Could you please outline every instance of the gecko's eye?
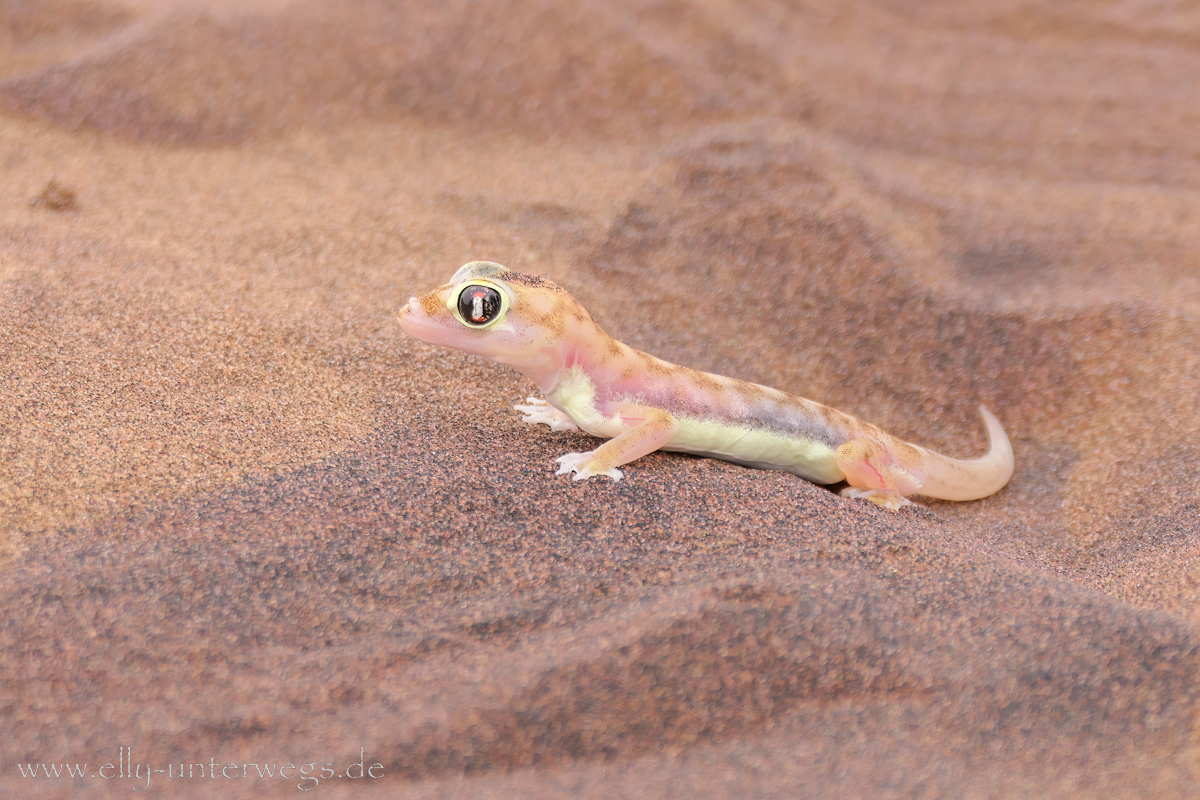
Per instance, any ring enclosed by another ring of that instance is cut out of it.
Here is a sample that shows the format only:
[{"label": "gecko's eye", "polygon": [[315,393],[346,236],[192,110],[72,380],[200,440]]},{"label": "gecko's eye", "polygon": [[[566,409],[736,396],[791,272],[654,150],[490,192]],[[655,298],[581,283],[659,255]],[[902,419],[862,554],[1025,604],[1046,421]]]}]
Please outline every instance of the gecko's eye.
[{"label": "gecko's eye", "polygon": [[460,292],[458,300],[458,310],[462,319],[470,325],[482,326],[494,319],[501,309],[501,297],[498,291],[490,287],[476,284],[469,284]]}]

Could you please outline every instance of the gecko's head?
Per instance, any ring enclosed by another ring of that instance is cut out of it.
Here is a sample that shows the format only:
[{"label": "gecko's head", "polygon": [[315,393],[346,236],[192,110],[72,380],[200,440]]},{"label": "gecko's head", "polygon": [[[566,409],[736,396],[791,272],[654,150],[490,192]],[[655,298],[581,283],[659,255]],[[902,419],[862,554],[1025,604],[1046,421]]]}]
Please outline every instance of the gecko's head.
[{"label": "gecko's head", "polygon": [[569,317],[581,321],[588,318],[582,307],[557,285],[540,277],[513,272],[496,263],[476,261],[466,264],[455,273],[450,282],[408,302],[399,313],[400,324],[407,333],[426,342],[457,349],[514,367],[533,377],[531,371],[543,371],[553,362],[556,369]]}]

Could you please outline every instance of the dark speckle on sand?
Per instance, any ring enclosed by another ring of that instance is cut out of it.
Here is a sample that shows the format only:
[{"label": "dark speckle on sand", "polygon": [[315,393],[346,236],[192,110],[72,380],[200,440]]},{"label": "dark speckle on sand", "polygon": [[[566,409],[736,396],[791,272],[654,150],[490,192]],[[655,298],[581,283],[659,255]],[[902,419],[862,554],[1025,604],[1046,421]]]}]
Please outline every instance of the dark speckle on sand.
[{"label": "dark speckle on sand", "polygon": [[58,212],[77,210],[79,205],[76,193],[72,190],[54,181],[49,181],[44,189],[29,203],[33,206],[47,209],[51,211]]}]

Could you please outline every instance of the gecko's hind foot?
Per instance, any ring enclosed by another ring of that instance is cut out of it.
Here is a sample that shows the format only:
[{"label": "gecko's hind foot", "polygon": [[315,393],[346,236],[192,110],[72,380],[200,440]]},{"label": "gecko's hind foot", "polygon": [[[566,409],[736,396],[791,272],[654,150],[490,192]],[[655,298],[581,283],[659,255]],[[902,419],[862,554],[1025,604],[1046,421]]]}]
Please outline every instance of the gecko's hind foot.
[{"label": "gecko's hind foot", "polygon": [[565,431],[578,429],[571,419],[563,412],[551,405],[544,399],[536,397],[528,397],[525,405],[516,404],[513,408],[523,414],[521,421],[532,424],[546,424],[554,431]]},{"label": "gecko's hind foot", "polygon": [[865,490],[852,487],[848,487],[841,490],[840,495],[847,498],[867,500],[890,510],[897,511],[906,506],[913,506],[917,505],[897,492],[874,489]]},{"label": "gecko's hind foot", "polygon": [[577,481],[592,477],[607,476],[615,482],[620,481],[623,476],[623,472],[615,467],[604,471],[594,471],[592,464],[594,451],[579,453],[568,453],[556,459],[559,466],[556,472],[557,476],[574,472],[572,478]]}]

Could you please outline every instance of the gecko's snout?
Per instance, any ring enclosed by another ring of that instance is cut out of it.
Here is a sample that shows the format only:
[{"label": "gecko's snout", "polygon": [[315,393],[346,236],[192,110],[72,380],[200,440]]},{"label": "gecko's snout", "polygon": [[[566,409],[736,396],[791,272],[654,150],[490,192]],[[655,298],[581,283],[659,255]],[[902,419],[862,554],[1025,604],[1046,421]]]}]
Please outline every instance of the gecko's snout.
[{"label": "gecko's snout", "polygon": [[447,325],[442,321],[431,316],[423,305],[421,298],[411,297],[405,305],[400,308],[397,317],[400,326],[409,334],[420,340],[436,344],[446,344]]},{"label": "gecko's snout", "polygon": [[407,328],[405,322],[412,319],[420,309],[418,297],[411,297],[406,304],[398,310],[397,317],[403,327]]}]

